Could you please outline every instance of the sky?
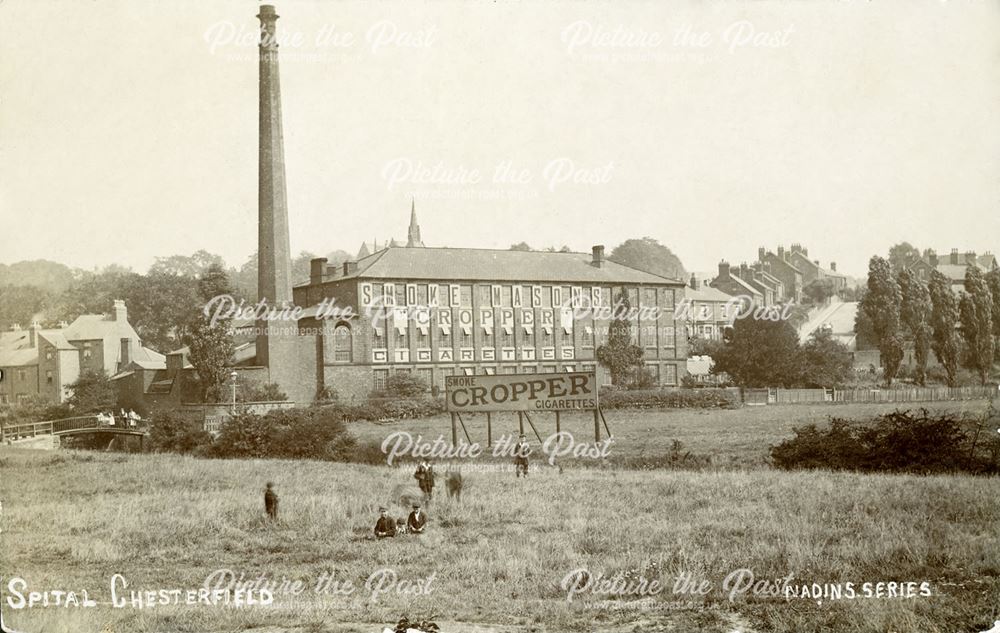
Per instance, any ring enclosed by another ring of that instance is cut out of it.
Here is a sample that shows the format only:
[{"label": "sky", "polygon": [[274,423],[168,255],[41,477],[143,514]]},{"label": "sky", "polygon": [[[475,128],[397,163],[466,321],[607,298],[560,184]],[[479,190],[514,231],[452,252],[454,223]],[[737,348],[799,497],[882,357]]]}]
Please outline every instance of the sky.
[{"label": "sky", "polygon": [[[430,246],[504,248],[522,240],[538,248],[567,245],[578,251],[649,235],[672,249],[689,270],[714,271],[720,259],[752,262],[759,248],[803,243],[812,255],[848,274],[863,276],[869,257],[904,239],[921,248],[1000,251],[1000,2],[989,0],[647,2],[378,2],[279,0],[277,4],[288,198],[292,252],[356,251],[363,240],[405,239],[411,199],[415,199],[424,242]],[[144,270],[158,257],[207,250],[238,266],[256,249],[257,110],[256,1],[2,0],[0,9],[0,263],[43,258],[86,269],[116,263]]]}]

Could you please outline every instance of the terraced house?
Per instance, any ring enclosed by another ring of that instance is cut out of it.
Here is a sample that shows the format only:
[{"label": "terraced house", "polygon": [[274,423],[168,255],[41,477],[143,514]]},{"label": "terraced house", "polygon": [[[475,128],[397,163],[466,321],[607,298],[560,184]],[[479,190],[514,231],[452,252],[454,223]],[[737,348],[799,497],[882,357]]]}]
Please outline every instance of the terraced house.
[{"label": "terraced house", "polygon": [[[412,248],[390,247],[340,267],[330,267],[323,258],[313,260],[310,282],[294,288],[294,305],[307,307],[299,323],[300,332],[317,335],[317,382],[334,390],[340,397],[361,398],[382,387],[393,372],[415,373],[433,388],[442,389],[446,376],[596,370],[602,385],[610,382],[608,374],[596,361],[596,348],[605,343],[613,298],[624,292],[634,310],[633,341],[644,349],[646,365],[660,385],[677,385],[683,374],[688,350],[683,325],[674,323],[674,306],[683,299],[685,283],[607,261],[603,246],[595,246],[590,254],[453,248]],[[350,308],[354,316],[329,318],[329,307]]]}]

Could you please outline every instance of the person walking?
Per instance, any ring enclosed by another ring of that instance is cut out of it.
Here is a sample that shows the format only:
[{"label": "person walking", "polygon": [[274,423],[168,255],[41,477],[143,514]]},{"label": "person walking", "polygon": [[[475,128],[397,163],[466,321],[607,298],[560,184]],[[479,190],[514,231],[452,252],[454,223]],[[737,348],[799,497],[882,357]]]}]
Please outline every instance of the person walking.
[{"label": "person walking", "polygon": [[434,477],[433,466],[429,463],[427,459],[423,459],[418,465],[414,475],[418,482],[418,485],[424,496],[425,500],[430,501],[432,498],[434,483]]},{"label": "person walking", "polygon": [[524,434],[520,434],[515,454],[515,469],[517,477],[528,477],[528,467],[529,463],[528,459],[531,449]]}]

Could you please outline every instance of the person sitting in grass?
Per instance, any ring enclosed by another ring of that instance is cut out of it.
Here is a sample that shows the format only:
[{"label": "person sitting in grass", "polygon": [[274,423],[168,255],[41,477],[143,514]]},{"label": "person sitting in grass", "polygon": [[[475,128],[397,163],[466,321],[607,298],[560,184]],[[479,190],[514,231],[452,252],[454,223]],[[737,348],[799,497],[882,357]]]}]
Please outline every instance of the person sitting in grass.
[{"label": "person sitting in grass", "polygon": [[396,534],[396,523],[394,519],[388,515],[388,510],[384,507],[379,507],[380,516],[378,520],[377,520],[374,532],[377,538],[381,538],[394,537]]},{"label": "person sitting in grass", "polygon": [[420,504],[413,504],[413,509],[408,518],[407,523],[408,533],[419,534],[423,533],[426,523],[426,517],[424,513],[422,513]]}]

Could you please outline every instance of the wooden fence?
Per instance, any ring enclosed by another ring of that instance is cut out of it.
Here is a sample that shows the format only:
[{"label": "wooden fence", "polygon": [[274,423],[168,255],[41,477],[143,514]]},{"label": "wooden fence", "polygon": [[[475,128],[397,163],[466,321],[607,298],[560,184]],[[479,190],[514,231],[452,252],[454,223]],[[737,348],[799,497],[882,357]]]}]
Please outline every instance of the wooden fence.
[{"label": "wooden fence", "polygon": [[912,387],[908,386],[883,389],[873,388],[838,389],[789,389],[777,388],[743,389],[742,400],[745,405],[760,405],[818,403],[904,403],[987,399],[1000,396],[997,386],[969,386],[952,388],[946,387]]}]

